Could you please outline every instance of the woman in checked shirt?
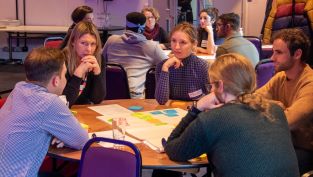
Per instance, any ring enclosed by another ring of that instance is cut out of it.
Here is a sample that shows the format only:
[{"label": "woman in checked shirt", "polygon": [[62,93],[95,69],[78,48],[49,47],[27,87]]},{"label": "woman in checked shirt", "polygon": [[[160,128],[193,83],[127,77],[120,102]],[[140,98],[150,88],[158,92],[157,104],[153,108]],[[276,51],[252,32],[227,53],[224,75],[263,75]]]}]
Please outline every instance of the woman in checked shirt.
[{"label": "woman in checked shirt", "polygon": [[183,100],[188,101],[197,100],[208,93],[206,89],[206,85],[208,82],[208,61],[198,58],[194,53],[197,47],[197,35],[196,31],[192,25],[188,23],[181,23],[174,28],[171,32],[170,35],[172,52],[174,56],[170,58],[159,63],[156,68],[156,82],[157,82],[155,94],[156,99],[159,104],[164,104],[170,99]]}]

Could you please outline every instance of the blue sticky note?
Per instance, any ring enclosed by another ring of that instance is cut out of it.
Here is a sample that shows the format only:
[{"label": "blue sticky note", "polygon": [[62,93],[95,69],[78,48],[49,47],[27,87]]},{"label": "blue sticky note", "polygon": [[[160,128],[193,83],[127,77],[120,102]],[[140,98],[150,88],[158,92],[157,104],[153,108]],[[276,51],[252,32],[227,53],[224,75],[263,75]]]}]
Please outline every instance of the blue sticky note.
[{"label": "blue sticky note", "polygon": [[131,106],[127,109],[135,111],[142,110],[144,108],[141,106]]},{"label": "blue sticky note", "polygon": [[175,113],[167,113],[169,114],[164,114],[169,117],[174,117],[179,115]]},{"label": "blue sticky note", "polygon": [[170,110],[165,110],[163,111],[167,114],[177,114],[177,111],[173,109],[168,109]]},{"label": "blue sticky note", "polygon": [[154,115],[163,114],[161,111],[152,111],[154,112],[149,112]]}]

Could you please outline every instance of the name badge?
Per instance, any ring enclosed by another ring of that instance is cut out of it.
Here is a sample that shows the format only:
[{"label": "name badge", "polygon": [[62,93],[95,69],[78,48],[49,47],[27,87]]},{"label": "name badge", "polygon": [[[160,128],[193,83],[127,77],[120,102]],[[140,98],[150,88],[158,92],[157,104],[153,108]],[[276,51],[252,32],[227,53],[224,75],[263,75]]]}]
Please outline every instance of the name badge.
[{"label": "name badge", "polygon": [[202,40],[201,43],[201,47],[202,47],[206,48],[207,46],[207,40]]},{"label": "name badge", "polygon": [[189,93],[188,94],[190,98],[195,98],[201,96],[203,93],[202,89],[199,89],[199,90]]}]

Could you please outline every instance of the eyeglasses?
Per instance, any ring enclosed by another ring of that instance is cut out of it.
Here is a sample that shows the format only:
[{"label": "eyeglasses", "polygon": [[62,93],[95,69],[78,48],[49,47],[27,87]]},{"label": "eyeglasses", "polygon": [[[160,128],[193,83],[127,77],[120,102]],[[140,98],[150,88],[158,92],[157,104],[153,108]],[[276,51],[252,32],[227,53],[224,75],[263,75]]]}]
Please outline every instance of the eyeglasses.
[{"label": "eyeglasses", "polygon": [[214,85],[219,83],[219,81],[215,81],[211,82],[205,85],[206,87],[207,92],[210,93],[213,86]]}]

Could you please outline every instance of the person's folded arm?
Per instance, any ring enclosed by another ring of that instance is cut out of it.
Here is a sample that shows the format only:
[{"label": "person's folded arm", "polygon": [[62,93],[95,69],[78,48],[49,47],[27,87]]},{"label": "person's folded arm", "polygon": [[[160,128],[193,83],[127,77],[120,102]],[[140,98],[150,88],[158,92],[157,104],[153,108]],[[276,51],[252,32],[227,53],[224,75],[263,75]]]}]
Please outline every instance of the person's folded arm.
[{"label": "person's folded arm", "polygon": [[70,77],[69,75],[67,78],[67,83],[64,89],[62,94],[66,96],[68,102],[70,107],[75,103],[78,97],[80,85],[83,79],[78,77],[74,75],[72,76]]},{"label": "person's folded arm", "polygon": [[78,121],[73,115],[69,109],[65,106],[63,102],[56,97],[55,100],[52,100],[48,110],[45,111],[46,116],[43,124],[42,127],[45,131],[49,132],[53,137],[55,137],[62,142],[67,146],[76,149],[82,149],[85,144],[88,140],[88,135],[87,130],[83,129]]},{"label": "person's folded arm", "polygon": [[162,105],[164,105],[169,99],[169,73],[167,72],[162,71],[162,63],[160,63],[156,68],[156,84],[155,97],[158,103]]},{"label": "person's folded arm", "polygon": [[206,138],[207,140],[203,127],[202,123],[197,116],[193,115],[189,112],[186,116],[173,131],[168,139],[168,140],[165,147],[165,151],[171,160],[178,161],[186,161],[199,156],[205,152],[206,152],[208,144],[206,144]]},{"label": "person's folded arm", "polygon": [[[106,93],[106,67],[105,63],[103,63],[101,69],[101,73],[98,75],[94,75],[93,78],[93,84],[91,88],[90,98],[93,103],[98,104],[105,99]],[[104,62],[103,60],[102,62]]]}]

